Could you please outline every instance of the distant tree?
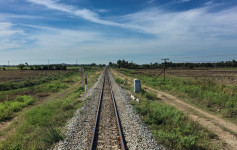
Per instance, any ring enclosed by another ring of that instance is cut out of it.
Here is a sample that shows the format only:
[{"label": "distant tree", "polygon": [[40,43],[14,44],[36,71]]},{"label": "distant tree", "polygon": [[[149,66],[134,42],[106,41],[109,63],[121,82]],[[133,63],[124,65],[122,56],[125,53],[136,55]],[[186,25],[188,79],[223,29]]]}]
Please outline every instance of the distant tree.
[{"label": "distant tree", "polygon": [[34,66],[32,65],[28,66],[30,67],[30,70],[34,70]]},{"label": "distant tree", "polygon": [[35,70],[41,70],[41,66],[37,65],[34,65]]},{"label": "distant tree", "polygon": [[25,64],[18,64],[17,67],[18,69],[23,70],[25,66]]},{"label": "distant tree", "polygon": [[119,68],[123,67],[122,66],[122,61],[119,59],[117,62],[118,69]]},{"label": "distant tree", "polygon": [[113,65],[113,63],[111,62],[109,62],[109,66],[112,67]]},{"label": "distant tree", "polygon": [[92,63],[91,66],[94,66],[92,67],[96,66],[96,63]]},{"label": "distant tree", "polygon": [[48,70],[48,66],[44,65],[42,69],[44,70]]}]

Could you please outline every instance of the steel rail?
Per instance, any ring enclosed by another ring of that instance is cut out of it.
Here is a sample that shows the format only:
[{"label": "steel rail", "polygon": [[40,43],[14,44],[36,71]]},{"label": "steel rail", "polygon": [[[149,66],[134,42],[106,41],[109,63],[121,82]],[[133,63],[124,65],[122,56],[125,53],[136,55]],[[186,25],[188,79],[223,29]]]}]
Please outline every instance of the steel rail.
[{"label": "steel rail", "polygon": [[[114,95],[112,88],[112,86],[111,82],[110,77],[108,78],[111,92],[111,96],[113,100],[115,115],[116,113],[117,124],[120,138],[120,142],[122,150],[125,150],[125,145],[124,142],[125,144],[123,137],[122,130],[120,124],[119,115],[118,114],[117,107]],[[108,75],[109,77],[109,74]]]},{"label": "steel rail", "polygon": [[101,103],[103,98],[103,94],[105,81],[106,74],[107,72],[109,84],[111,93],[111,97],[113,101],[114,111],[116,115],[117,126],[118,128],[120,140],[121,148],[123,150],[125,150],[125,146],[122,132],[120,124],[119,115],[118,116],[117,106],[115,100],[114,94],[113,93],[111,81],[110,82],[109,75],[107,69],[106,69],[104,73],[104,79],[102,88],[101,93],[100,99],[97,112],[96,117],[95,125],[94,126],[93,136],[91,141],[90,150],[93,150],[94,148],[96,132],[99,120],[99,118],[101,107]]},{"label": "steel rail", "polygon": [[90,150],[93,150],[95,137],[96,131],[98,124],[99,116],[101,107],[101,103],[103,98],[103,94],[105,81],[105,76],[106,72],[104,72],[104,76],[103,83],[102,87],[101,92],[99,103],[97,110],[96,119],[95,123],[94,128],[93,134],[91,142]]}]

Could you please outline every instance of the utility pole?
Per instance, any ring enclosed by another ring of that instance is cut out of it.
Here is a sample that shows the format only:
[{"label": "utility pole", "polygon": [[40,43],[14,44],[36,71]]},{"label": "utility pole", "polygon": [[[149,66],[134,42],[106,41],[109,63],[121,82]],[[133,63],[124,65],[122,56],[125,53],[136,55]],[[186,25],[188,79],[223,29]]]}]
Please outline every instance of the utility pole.
[{"label": "utility pole", "polygon": [[48,71],[49,69],[49,59],[48,61]]},{"label": "utility pole", "polygon": [[77,65],[77,58],[76,60],[76,67]]},{"label": "utility pole", "polygon": [[10,61],[8,61],[8,70],[10,67]]},{"label": "utility pole", "polygon": [[164,65],[163,69],[164,75],[164,82],[165,80],[165,73],[167,60],[169,60],[169,58],[163,58],[165,59],[160,59],[164,61]]}]

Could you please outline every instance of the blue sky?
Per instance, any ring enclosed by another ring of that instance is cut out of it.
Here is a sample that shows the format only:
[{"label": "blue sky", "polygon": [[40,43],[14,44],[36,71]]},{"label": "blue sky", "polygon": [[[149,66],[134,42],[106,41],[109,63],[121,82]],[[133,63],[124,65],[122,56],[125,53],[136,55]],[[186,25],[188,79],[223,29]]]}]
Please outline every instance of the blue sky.
[{"label": "blue sky", "polygon": [[0,0],[0,65],[7,64],[8,60],[12,64],[16,64],[28,62],[30,64],[42,64],[47,63],[49,59],[51,63],[76,63],[76,58],[78,63],[107,63],[110,61],[115,62],[119,59],[124,59],[138,63],[161,62],[160,58],[168,57],[171,61],[178,62],[184,62],[188,61],[195,62],[204,62],[237,59],[237,0],[98,0]]}]

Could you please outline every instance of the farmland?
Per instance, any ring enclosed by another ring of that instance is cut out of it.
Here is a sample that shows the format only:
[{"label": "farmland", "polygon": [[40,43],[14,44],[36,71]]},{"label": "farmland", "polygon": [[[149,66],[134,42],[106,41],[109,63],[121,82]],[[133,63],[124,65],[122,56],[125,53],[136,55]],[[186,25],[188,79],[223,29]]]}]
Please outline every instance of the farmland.
[{"label": "farmland", "polygon": [[[234,68],[230,69],[226,68],[214,69],[176,69],[168,68],[166,71],[167,75],[170,76],[184,78],[199,80],[211,80],[219,84],[226,84],[224,85],[233,84],[237,84],[237,70]],[[147,75],[156,76],[163,70],[161,69],[145,69],[143,70],[136,70],[136,73],[139,74],[143,74]]]},{"label": "farmland", "polygon": [[5,71],[1,70],[0,73],[0,83],[8,81],[8,82],[11,81],[21,81],[31,78],[41,78],[42,76],[46,77],[45,76],[57,75],[56,74],[60,73],[60,72],[64,74],[65,73],[72,72],[72,70],[64,70],[60,71],[56,70],[19,70],[13,69],[11,70],[3,70]]},{"label": "farmland", "polygon": [[[57,71],[45,70],[5,70],[0,72],[1,85],[0,98],[0,149],[45,149],[51,146],[55,142],[63,138],[63,136],[58,129],[64,126],[67,120],[72,117],[74,111],[82,106],[85,100],[84,99],[78,100],[84,91],[81,77],[79,72],[74,70]],[[96,68],[90,68],[85,70],[88,74],[88,87],[90,88],[97,79],[102,69],[94,67]]]}]

